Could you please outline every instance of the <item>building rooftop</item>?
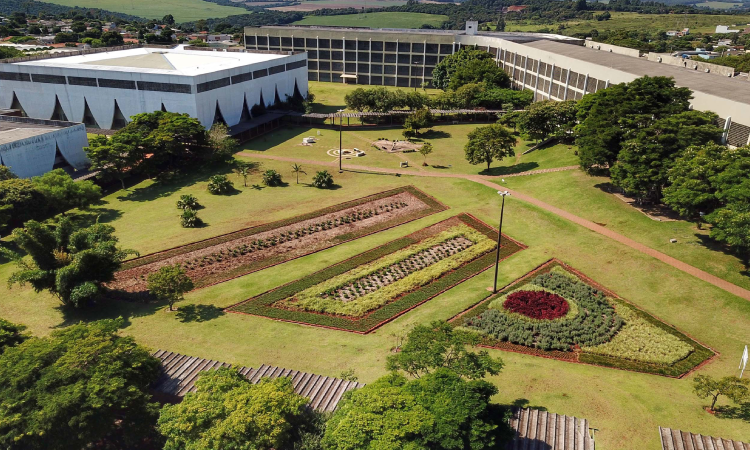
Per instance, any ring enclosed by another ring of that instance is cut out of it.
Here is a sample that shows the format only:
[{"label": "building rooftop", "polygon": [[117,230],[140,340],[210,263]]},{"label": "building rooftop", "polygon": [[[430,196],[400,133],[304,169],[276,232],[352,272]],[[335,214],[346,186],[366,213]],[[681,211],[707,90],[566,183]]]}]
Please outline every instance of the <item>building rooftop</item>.
[{"label": "building rooftop", "polygon": [[20,140],[41,135],[75,125],[74,123],[46,120],[41,120],[26,118],[0,115],[0,145],[8,144]]},{"label": "building rooftop", "polygon": [[715,437],[701,435],[674,429],[659,427],[659,431],[663,450],[727,450],[750,450],[750,444],[748,443]]},{"label": "building rooftop", "polygon": [[523,45],[568,57],[632,74],[638,77],[646,75],[651,76],[662,76],[673,77],[678,86],[690,87],[690,89],[737,102],[750,104],[750,88],[747,79],[724,77],[660,63],[649,61],[644,58],[639,58],[587,48],[581,46],[567,45],[551,41],[542,40],[534,42],[530,42]]},{"label": "building rooftop", "polygon": [[157,73],[175,75],[187,75],[191,76],[205,74],[236,67],[240,67],[281,58],[286,55],[277,54],[187,50],[180,46],[173,49],[137,48],[115,51],[12,63],[17,65],[41,67],[88,69],[103,71],[113,71],[132,72],[134,68],[143,73]]}]

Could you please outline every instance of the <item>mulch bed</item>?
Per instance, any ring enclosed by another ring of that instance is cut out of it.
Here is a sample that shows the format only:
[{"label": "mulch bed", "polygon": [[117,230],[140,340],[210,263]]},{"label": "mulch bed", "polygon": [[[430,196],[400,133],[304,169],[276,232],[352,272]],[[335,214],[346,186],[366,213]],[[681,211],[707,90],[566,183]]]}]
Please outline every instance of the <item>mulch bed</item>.
[{"label": "mulch bed", "polygon": [[130,260],[123,265],[123,269],[115,275],[115,280],[106,286],[110,289],[131,294],[144,294],[147,290],[147,276],[165,265],[180,264],[194,282],[196,289],[212,285],[319,251],[445,210],[446,206],[413,186],[406,186],[340,204],[302,215],[256,227],[249,228]]},{"label": "mulch bed", "polygon": [[632,309],[650,324],[665,330],[693,346],[694,351],[684,359],[669,366],[630,360],[584,352],[578,347],[569,352],[559,351],[549,351],[498,340],[490,337],[484,337],[479,346],[483,347],[565,361],[659,375],[674,378],[683,378],[716,357],[718,353],[672,326],[644,311],[561,261],[553,258],[499,290],[497,294],[492,294],[466,310],[448,320],[453,326],[461,326],[467,319],[475,317],[486,311],[493,300],[523,285],[529,280],[558,266],[579,278],[583,282],[599,290],[616,302]]},{"label": "mulch bed", "polygon": [[[392,300],[388,303],[360,317],[343,316],[284,308],[274,305],[279,301],[289,298],[302,291],[359,266],[364,265],[433,236],[453,226],[460,224],[468,225],[494,240],[497,236],[497,231],[470,215],[463,213],[358,255],[300,279],[266,292],[228,308],[227,312],[261,316],[279,320],[365,334],[373,331],[388,322],[470,278],[493,266],[495,259],[495,248],[456,269],[445,274],[428,284]],[[503,235],[503,244],[499,258],[504,259],[525,248],[525,246]]]}]

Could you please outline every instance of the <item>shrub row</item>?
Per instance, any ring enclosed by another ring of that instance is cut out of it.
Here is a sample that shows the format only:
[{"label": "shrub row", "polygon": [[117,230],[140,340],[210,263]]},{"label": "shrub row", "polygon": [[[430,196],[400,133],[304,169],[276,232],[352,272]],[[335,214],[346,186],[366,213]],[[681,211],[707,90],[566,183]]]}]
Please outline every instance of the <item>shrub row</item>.
[{"label": "shrub row", "polygon": [[333,245],[353,239],[430,215],[447,209],[447,207],[425,193],[413,186],[405,186],[335,205],[305,214],[258,226],[244,229],[212,238],[177,247],[160,252],[147,255],[125,262],[121,270],[126,270],[194,251],[220,244],[241,238],[283,227],[325,215],[404,193],[410,193],[429,206],[428,208],[403,215],[382,223],[375,227],[360,231],[356,233],[347,233],[332,240]]},{"label": "shrub row", "polygon": [[382,213],[408,206],[405,202],[391,202],[390,204],[367,210],[353,212],[331,220],[324,221],[294,230],[284,231],[263,239],[256,239],[249,243],[236,246],[186,261],[182,264],[186,269],[208,266],[226,259],[241,256],[286,242],[292,241],[306,236],[376,216]]},{"label": "shrub row", "polygon": [[623,323],[602,292],[576,279],[572,279],[556,269],[547,273],[541,274],[531,280],[530,284],[540,286],[557,294],[575,301],[579,309],[579,313],[568,320],[544,321],[530,321],[520,319],[499,309],[491,308],[477,317],[467,320],[463,325],[473,328],[477,328],[487,335],[499,340],[547,350],[572,350],[572,346],[581,345],[592,346],[608,342],[619,330]]},{"label": "shrub row", "polygon": [[[432,298],[444,291],[492,266],[494,262],[494,253],[490,252],[442,276],[436,280],[393,301],[373,311],[369,314],[357,320],[339,316],[279,308],[272,306],[276,302],[293,296],[302,291],[355,268],[374,261],[391,253],[396,252],[423,239],[421,230],[358,255],[350,259],[331,266],[311,275],[255,297],[232,307],[228,310],[269,317],[269,318],[329,327],[350,331],[365,333],[373,330],[407,310]],[[455,217],[486,235],[492,235],[492,229],[463,213]],[[522,249],[517,243],[511,241],[501,249],[501,258],[505,258]]]}]

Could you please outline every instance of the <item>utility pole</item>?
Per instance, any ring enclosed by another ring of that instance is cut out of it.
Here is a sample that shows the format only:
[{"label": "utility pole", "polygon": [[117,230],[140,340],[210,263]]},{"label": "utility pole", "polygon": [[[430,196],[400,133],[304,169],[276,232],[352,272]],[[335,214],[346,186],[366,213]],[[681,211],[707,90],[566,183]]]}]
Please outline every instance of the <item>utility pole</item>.
[{"label": "utility pole", "polygon": [[507,191],[498,191],[498,194],[502,196],[502,200],[501,211],[497,243],[495,273],[493,281],[493,288],[492,292],[497,294],[497,281],[499,269],[499,264],[501,244],[502,228],[503,223],[504,209],[505,197],[511,194]]},{"label": "utility pole", "polygon": [[343,173],[342,164],[342,157],[343,153],[342,142],[343,120],[343,115],[344,109],[343,109],[338,110],[338,111],[340,119],[340,135],[339,156],[339,173]]}]

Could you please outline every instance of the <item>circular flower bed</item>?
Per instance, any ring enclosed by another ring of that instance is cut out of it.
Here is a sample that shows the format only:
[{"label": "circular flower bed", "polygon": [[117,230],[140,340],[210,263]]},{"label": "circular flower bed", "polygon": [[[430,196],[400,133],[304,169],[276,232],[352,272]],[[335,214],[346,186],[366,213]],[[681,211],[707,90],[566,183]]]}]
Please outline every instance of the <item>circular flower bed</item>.
[{"label": "circular flower bed", "polygon": [[509,295],[503,305],[508,311],[514,312],[533,319],[544,320],[548,320],[557,319],[565,316],[569,310],[569,304],[564,298],[556,294],[544,291],[534,291],[525,290],[515,292]]}]

